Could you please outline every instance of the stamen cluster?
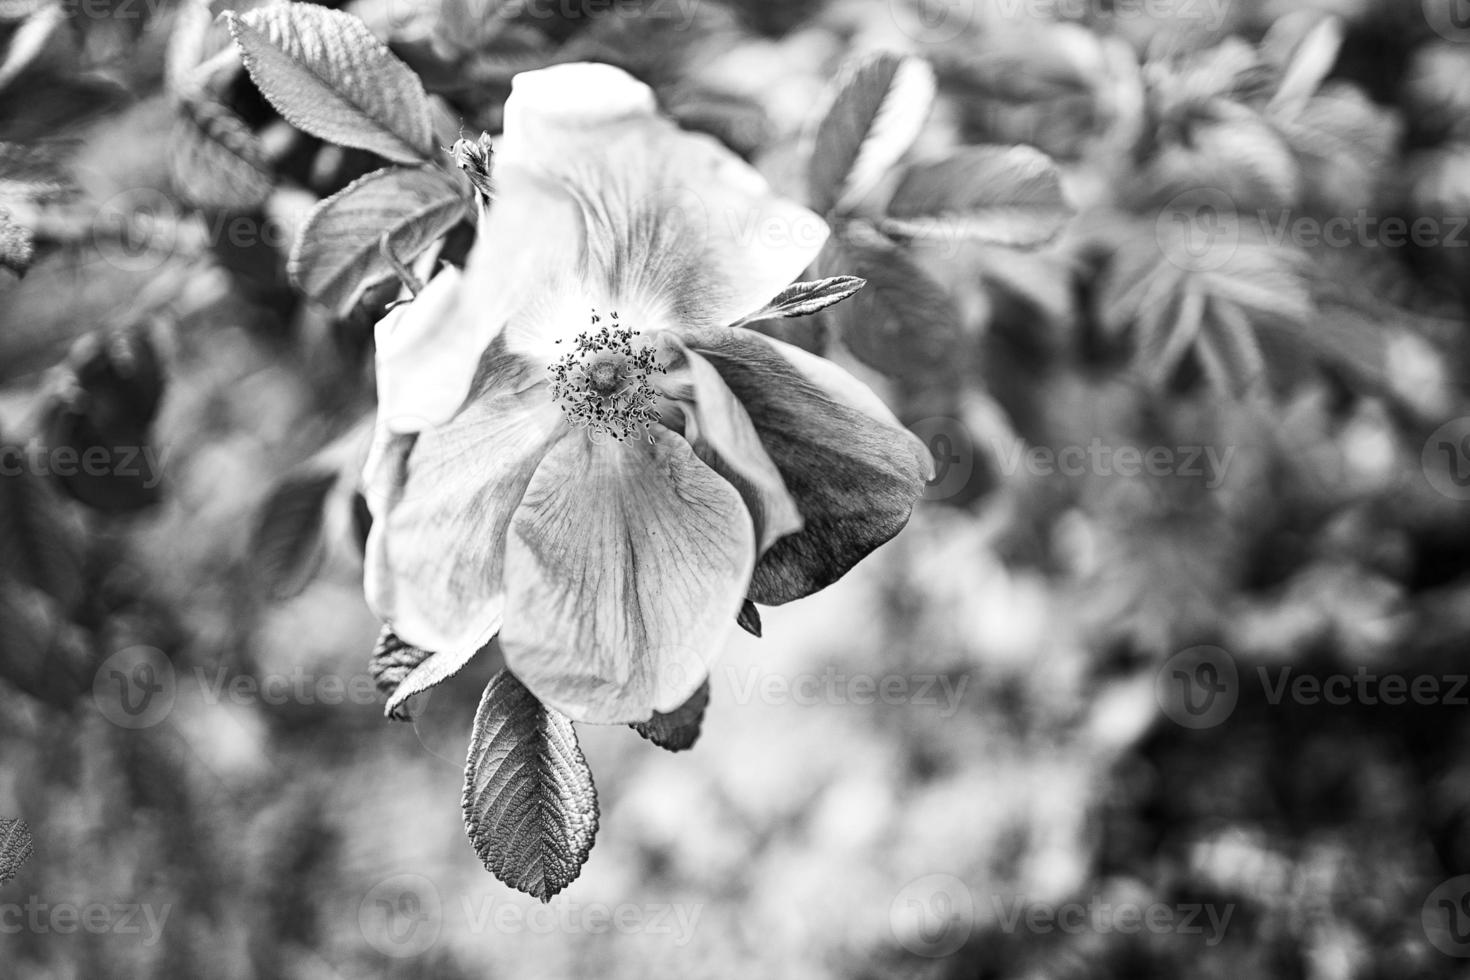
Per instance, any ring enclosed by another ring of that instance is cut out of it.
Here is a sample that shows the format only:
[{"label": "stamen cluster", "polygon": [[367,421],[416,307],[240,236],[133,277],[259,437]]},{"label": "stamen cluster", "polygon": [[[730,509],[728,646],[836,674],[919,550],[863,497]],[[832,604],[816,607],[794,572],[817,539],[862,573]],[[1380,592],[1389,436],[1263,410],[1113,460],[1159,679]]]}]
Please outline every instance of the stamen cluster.
[{"label": "stamen cluster", "polygon": [[660,418],[656,406],[657,393],[648,380],[652,374],[665,372],[666,368],[658,363],[651,347],[640,345],[635,349],[633,341],[640,332],[620,325],[616,311],[610,314],[610,323],[605,325],[594,307],[590,317],[591,329],[578,335],[573,342],[574,347],[549,368],[552,378],[552,395],[572,424],[621,441],[635,435],[647,435],[649,426]]}]

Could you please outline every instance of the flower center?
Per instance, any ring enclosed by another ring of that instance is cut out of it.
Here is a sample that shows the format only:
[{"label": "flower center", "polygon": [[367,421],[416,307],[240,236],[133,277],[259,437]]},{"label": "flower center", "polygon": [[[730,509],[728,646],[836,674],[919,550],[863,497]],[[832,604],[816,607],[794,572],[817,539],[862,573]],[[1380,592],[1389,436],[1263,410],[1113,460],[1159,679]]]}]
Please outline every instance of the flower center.
[{"label": "flower center", "polygon": [[610,323],[605,324],[593,308],[590,329],[578,335],[572,343],[574,347],[548,368],[552,377],[552,396],[572,424],[621,441],[634,435],[646,435],[649,426],[660,418],[656,407],[657,393],[649,382],[649,377],[666,369],[656,361],[652,347],[632,343],[640,332],[620,325],[617,312],[610,313]]}]

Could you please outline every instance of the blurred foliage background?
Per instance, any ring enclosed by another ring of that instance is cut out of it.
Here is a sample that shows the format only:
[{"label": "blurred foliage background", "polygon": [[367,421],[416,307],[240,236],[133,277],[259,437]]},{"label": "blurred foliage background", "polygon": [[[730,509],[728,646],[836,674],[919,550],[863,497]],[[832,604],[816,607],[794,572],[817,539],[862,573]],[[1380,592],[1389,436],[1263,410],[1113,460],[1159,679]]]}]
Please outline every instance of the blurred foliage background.
[{"label": "blurred foliage background", "polygon": [[[760,326],[851,367],[929,441],[944,465],[907,531],[822,595],[764,613],[764,639],[741,635],[715,671],[702,741],[689,753],[660,753],[626,729],[581,728],[605,815],[591,862],[548,919],[484,872],[461,832],[458,799],[467,732],[484,681],[474,666],[432,694],[411,726],[386,722],[366,668],[377,628],[361,597],[353,435],[371,409],[371,327],[397,283],[335,308],[304,300],[285,274],[292,233],[315,202],[378,166],[370,154],[325,145],[276,117],[242,70],[212,6],[156,0],[0,0],[0,442],[33,461],[0,478],[0,810],[30,824],[36,854],[0,892],[0,974],[27,977],[1144,977],[1403,978],[1459,975],[1461,875],[1470,872],[1470,719],[1461,690],[1470,625],[1465,322],[1470,291],[1470,30],[1452,0],[971,0],[627,0],[364,0],[350,4],[439,100],[444,141],[496,128],[512,74],[562,60],[608,60],[648,81],[681,124],[715,134],[801,200],[808,132],[841,65],[875,49],[911,54],[933,66],[939,95],[904,163],[831,220],[837,233],[818,271],[868,276],[862,297],[814,317]],[[895,190],[917,166],[988,144],[1035,146],[1055,160],[1076,215],[1049,244],[1020,248],[906,228]],[[1233,670],[1229,706],[1195,727],[1168,694],[1180,652],[1204,645]],[[14,925],[26,904],[167,908],[158,932]],[[1433,678],[1438,694],[1413,701],[1280,695],[1279,678]],[[160,711],[118,715],[111,685],[138,648],[159,650]],[[58,449],[138,447],[138,460],[94,476],[58,464]],[[1172,927],[1120,929],[1121,907],[1171,910]],[[1071,902],[1114,909],[1076,929],[1044,925]],[[1156,472],[1123,460],[1162,448]],[[621,927],[597,916],[632,907]]]}]

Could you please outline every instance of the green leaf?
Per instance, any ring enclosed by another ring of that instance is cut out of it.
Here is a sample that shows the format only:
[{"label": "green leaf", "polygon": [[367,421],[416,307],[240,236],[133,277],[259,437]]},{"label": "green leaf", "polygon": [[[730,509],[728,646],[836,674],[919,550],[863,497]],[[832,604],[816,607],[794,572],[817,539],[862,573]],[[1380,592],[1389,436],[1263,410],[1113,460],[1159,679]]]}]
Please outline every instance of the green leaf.
[{"label": "green leaf", "polygon": [[934,98],[935,84],[932,68],[922,59],[890,53],[880,53],[849,65],[839,78],[829,107],[815,129],[808,179],[811,206],[820,213],[849,207],[867,195],[907,151],[922,128]]},{"label": "green leaf", "polygon": [[916,262],[907,252],[865,225],[856,224],[844,230],[840,243],[843,267],[852,268],[869,283],[838,315],[843,341],[860,361],[887,375],[901,378],[944,377],[953,372],[958,354],[967,348],[961,343],[962,325],[959,312],[947,290]]},{"label": "green leaf", "polygon": [[8,209],[0,205],[0,267],[8,270],[18,276],[23,276],[33,262],[35,253],[33,235],[29,228],[14,221]]},{"label": "green leaf", "polygon": [[592,777],[569,719],[543,706],[508,670],[502,670],[489,682],[477,712],[467,763],[462,804],[468,837],[486,868],[504,883],[546,902],[577,878],[592,846],[598,827],[598,806]]},{"label": "green leaf", "polygon": [[[647,722],[635,723],[629,726],[645,739],[660,747],[672,752],[687,750],[694,745],[700,735],[702,720],[710,698],[709,685],[707,679],[686,702],[670,713],[655,712]],[[747,600],[746,607],[755,608]]]},{"label": "green leaf", "polygon": [[73,141],[54,141],[28,144],[0,141],[0,199],[16,199],[36,201],[49,201],[73,196],[76,190],[75,182],[66,170],[66,158],[80,145]]},{"label": "green leaf", "polygon": [[1129,230],[1100,281],[1098,290],[1099,318],[1104,328],[1116,336],[1132,335],[1134,365],[1151,384],[1162,389],[1171,383],[1189,357],[1213,386],[1226,395],[1238,396],[1264,383],[1269,365],[1262,344],[1262,330],[1296,335],[1315,319],[1315,304],[1303,272],[1304,256],[1295,249],[1270,245],[1256,232],[1216,240],[1210,252],[1195,253],[1195,267],[1181,260],[1189,254],[1164,235],[1176,227],[1167,221],[1151,230]]},{"label": "green leaf", "polygon": [[1334,16],[1321,17],[1306,10],[1277,20],[1269,30],[1261,45],[1264,56],[1276,63],[1281,72],[1281,79],[1268,107],[1268,112],[1295,113],[1315,94],[1337,61],[1344,39],[1343,24]]},{"label": "green leaf", "polygon": [[0,59],[0,89],[4,89],[35,64],[48,60],[63,63],[74,61],[76,53],[75,40],[68,30],[66,11],[59,5],[46,5],[27,16],[7,37],[3,55]]},{"label": "green leaf", "polygon": [[924,237],[952,237],[1020,247],[1038,247],[1054,238],[1074,212],[1063,196],[1057,167],[1048,156],[1028,146],[1002,147],[980,146],[965,148],[940,161],[909,166],[891,200],[883,227],[888,233]]},{"label": "green leaf", "polygon": [[70,622],[68,614],[55,599],[39,590],[0,578],[0,651],[0,679],[31,696],[64,712],[75,709],[78,697],[91,685],[96,666],[91,657],[92,640]]},{"label": "green leaf", "polygon": [[835,276],[817,280],[794,283],[784,289],[759,310],[743,318],[735,326],[771,318],[785,318],[806,316],[833,305],[855,294],[866,285],[866,280],[853,276]]},{"label": "green leaf", "polygon": [[249,211],[263,207],[273,187],[270,170],[257,137],[241,119],[228,109],[205,95],[183,99],[173,133],[172,176],[174,186],[183,199],[197,207]]},{"label": "green leaf", "polygon": [[420,79],[382,44],[358,17],[312,4],[291,2],[239,14],[232,11],[223,14],[253,81],[287,121],[314,136],[345,146],[368,150],[394,161],[409,164],[430,160],[434,148],[429,102]]},{"label": "green leaf", "polygon": [[139,322],[125,329],[84,334],[73,343],[63,370],[54,372],[43,402],[42,416],[46,441],[52,450],[67,449],[81,459],[94,459],[93,465],[55,470],[51,476],[74,500],[105,513],[135,512],[158,504],[163,499],[163,456],[153,444],[149,433],[167,386],[164,363],[152,338],[152,326]]},{"label": "green leaf", "polygon": [[666,105],[666,111],[682,128],[714,136],[736,153],[748,159],[770,144],[773,137],[773,126],[764,108],[753,99],[716,90],[686,89],[675,93],[675,100]]},{"label": "green leaf", "polygon": [[[383,626],[370,660],[369,670],[379,690],[391,700],[404,680],[433,653],[403,642],[389,627]],[[401,703],[397,711],[389,712],[390,719],[398,721],[412,721],[411,715]]]},{"label": "green leaf", "polygon": [[737,624],[748,633],[758,638],[762,636],[762,625],[758,607],[751,601],[747,599],[743,603],[741,610],[737,615]]},{"label": "green leaf", "polygon": [[317,205],[302,225],[288,265],[292,278],[306,294],[345,317],[366,288],[391,276],[394,271],[379,244],[386,233],[394,256],[405,263],[421,253],[465,215],[466,201],[462,186],[446,174],[431,168],[386,168],[366,175]]},{"label": "green leaf", "polygon": [[484,48],[503,30],[510,25],[510,21],[520,7],[501,0],[443,0],[439,8],[438,35],[459,50],[473,52]]},{"label": "green leaf", "polygon": [[252,534],[250,563],[253,577],[264,584],[271,599],[284,600],[298,596],[316,575],[325,556],[326,549],[324,531],[326,501],[339,477],[334,470],[311,469],[286,475],[272,492],[260,511]]},{"label": "green leaf", "polygon": [[0,885],[4,884],[16,876],[20,869],[31,858],[33,851],[32,838],[28,827],[24,821],[19,819],[0,819]]},{"label": "green leaf", "polygon": [[[41,474],[26,466],[12,467],[0,475],[0,584],[9,579],[28,584],[55,599],[63,610],[72,610],[83,596],[84,578],[83,531]],[[9,461],[26,459],[23,447],[0,440],[0,453]]]},{"label": "green leaf", "polygon": [[430,652],[401,679],[391,694],[385,707],[386,716],[394,720],[411,720],[407,705],[408,699],[438,685],[459,672],[477,655],[487,652],[493,635],[478,647],[468,647],[452,651]]}]

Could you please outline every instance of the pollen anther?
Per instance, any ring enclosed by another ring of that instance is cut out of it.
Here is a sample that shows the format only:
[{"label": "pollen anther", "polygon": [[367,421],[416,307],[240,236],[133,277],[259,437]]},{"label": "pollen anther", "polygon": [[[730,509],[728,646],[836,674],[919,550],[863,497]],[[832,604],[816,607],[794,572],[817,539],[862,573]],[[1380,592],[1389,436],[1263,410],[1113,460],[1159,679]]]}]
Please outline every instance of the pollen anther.
[{"label": "pollen anther", "polygon": [[594,308],[590,318],[591,327],[572,340],[573,348],[548,368],[552,379],[552,395],[572,424],[621,441],[630,437],[646,435],[651,424],[660,418],[656,407],[657,393],[649,381],[651,374],[664,372],[651,347],[632,343],[640,332],[620,325],[617,312],[609,314],[610,323],[604,324]]}]

